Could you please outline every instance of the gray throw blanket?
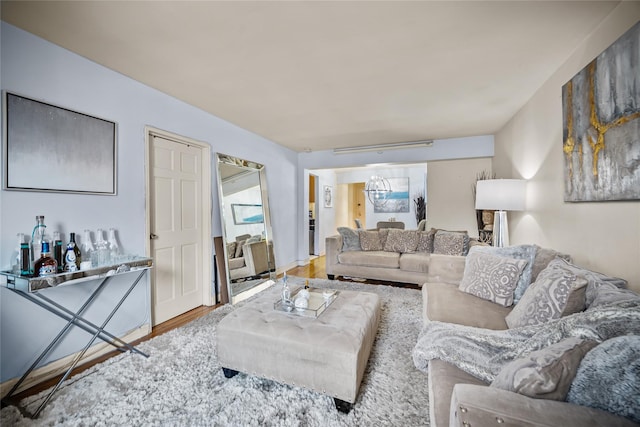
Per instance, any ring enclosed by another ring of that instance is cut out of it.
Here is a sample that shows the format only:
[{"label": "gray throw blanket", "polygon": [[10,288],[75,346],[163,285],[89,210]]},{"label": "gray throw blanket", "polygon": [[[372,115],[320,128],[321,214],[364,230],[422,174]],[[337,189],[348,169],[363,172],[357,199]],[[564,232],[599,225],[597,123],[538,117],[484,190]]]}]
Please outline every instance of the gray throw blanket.
[{"label": "gray throw blanket", "polygon": [[536,350],[549,346],[569,337],[577,337],[601,342],[617,336],[631,334],[640,335],[640,299],[631,301],[625,301],[593,308],[540,325],[497,331],[434,321],[425,326],[421,332],[413,352],[414,363],[417,368],[426,372],[429,360],[438,359],[445,361],[474,376],[488,383],[492,382],[505,364]]}]

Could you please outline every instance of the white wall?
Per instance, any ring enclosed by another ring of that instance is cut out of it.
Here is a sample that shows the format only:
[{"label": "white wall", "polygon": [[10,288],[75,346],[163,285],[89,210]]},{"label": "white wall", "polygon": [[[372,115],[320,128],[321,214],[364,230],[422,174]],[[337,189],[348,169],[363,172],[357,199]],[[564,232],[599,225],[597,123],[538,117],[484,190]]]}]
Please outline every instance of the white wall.
[{"label": "white wall", "polygon": [[476,214],[472,192],[472,188],[476,181],[477,174],[483,171],[492,171],[491,158],[479,158],[428,162],[428,188],[427,210],[427,228],[431,227],[452,230],[467,230],[472,237],[478,237]]},{"label": "white wall", "polygon": [[[0,267],[8,267],[18,231],[30,234],[37,214],[43,214],[49,227],[63,232],[66,240],[70,231],[113,227],[118,230],[121,244],[126,252],[144,254],[147,237],[145,233],[145,165],[144,160],[145,126],[148,125],[208,143],[212,148],[212,153],[221,152],[265,164],[277,265],[287,265],[297,259],[295,229],[298,214],[297,154],[285,148],[200,110],[3,22],[1,26],[0,87],[4,90],[117,122],[118,128],[118,196],[104,196],[0,191]],[[52,319],[38,307],[27,305],[2,287],[1,291],[1,350],[0,380],[11,378],[19,372],[15,363],[24,363],[34,356],[24,344],[28,340],[30,344],[43,346],[50,336],[50,330],[41,326]],[[148,323],[148,310],[141,310],[148,304],[146,292],[131,296],[131,306],[123,306],[110,325],[114,333],[123,334],[141,324]],[[212,212],[205,215],[212,217],[212,232],[214,236],[222,235],[218,210],[217,182],[212,184]],[[74,352],[84,344],[73,335],[65,339],[59,354]],[[63,300],[75,301],[86,289],[81,287],[79,291],[54,289],[50,291]],[[215,163],[212,158],[212,176],[215,177]]]},{"label": "white wall", "polygon": [[564,203],[564,192],[561,87],[640,19],[640,2],[622,2],[592,33],[528,102],[496,135],[496,153],[493,165],[495,172],[503,177],[526,178],[528,182],[527,212],[510,214],[510,239],[512,244],[535,243],[571,254],[575,262],[579,265],[628,280],[631,288],[640,291],[640,201],[584,203]]}]

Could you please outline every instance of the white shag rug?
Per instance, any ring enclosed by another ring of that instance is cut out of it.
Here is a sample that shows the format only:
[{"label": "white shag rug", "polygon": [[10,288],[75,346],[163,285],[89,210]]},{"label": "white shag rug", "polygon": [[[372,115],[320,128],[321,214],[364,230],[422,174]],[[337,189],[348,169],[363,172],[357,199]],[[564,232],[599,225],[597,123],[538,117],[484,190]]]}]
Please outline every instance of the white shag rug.
[{"label": "white shag rug", "polygon": [[[225,378],[216,357],[216,325],[235,307],[227,304],[184,326],[140,344],[138,348],[151,355],[148,359],[135,354],[127,353],[114,357],[67,380],[45,408],[37,420],[23,418],[17,408],[8,405],[0,413],[0,425],[5,426],[232,426],[424,426],[429,424],[428,384],[426,375],[415,368],[411,355],[421,327],[421,294],[419,290],[327,280],[313,279],[309,282],[312,287],[365,291],[379,294],[383,304],[379,328],[356,403],[349,414],[337,412],[332,397],[241,373],[230,379]],[[20,404],[33,413],[47,392],[43,393],[24,399]],[[303,285],[305,279],[290,277],[290,284]]]}]

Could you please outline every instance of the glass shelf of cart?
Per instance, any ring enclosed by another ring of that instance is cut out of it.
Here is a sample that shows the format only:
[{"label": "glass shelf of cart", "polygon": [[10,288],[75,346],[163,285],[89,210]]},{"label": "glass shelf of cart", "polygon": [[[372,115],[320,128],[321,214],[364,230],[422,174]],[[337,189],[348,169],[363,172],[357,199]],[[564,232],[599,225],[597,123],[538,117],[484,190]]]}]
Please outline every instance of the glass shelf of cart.
[{"label": "glass shelf of cart", "polygon": [[152,258],[131,255],[129,256],[123,256],[118,259],[118,263],[110,265],[100,266],[74,272],[66,272],[45,277],[24,276],[12,271],[0,271],[0,275],[6,276],[7,282],[4,286],[24,292],[35,292],[42,289],[77,283],[84,281],[93,280],[137,270],[151,268],[153,263]]}]

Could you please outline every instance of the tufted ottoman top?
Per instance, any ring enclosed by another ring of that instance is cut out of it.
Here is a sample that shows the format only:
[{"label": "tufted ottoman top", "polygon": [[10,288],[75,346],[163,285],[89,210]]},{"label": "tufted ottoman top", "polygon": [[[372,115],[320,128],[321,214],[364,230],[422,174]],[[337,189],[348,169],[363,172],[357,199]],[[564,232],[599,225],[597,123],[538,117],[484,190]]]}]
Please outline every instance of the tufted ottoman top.
[{"label": "tufted ottoman top", "polygon": [[354,403],[376,333],[380,316],[380,300],[378,295],[364,292],[340,291],[335,301],[317,318],[304,317],[274,310],[274,302],[278,300],[280,288],[276,284],[256,299],[247,303],[226,316],[218,325],[218,359],[223,367],[271,379],[292,385],[305,387],[348,402]]}]

